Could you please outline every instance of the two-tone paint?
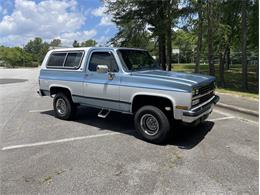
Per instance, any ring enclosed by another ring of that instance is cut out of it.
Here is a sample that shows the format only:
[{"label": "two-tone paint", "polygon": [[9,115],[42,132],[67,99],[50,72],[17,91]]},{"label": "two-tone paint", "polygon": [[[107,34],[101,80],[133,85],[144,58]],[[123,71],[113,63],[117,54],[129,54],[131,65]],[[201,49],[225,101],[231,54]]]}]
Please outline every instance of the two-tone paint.
[{"label": "two-tone paint", "polygon": [[[214,104],[212,103],[216,98],[215,96],[197,107],[191,109],[192,93],[192,88],[205,85],[215,80],[215,78],[210,76],[170,72],[159,70],[154,70],[131,72],[125,70],[117,54],[117,50],[123,48],[95,48],[90,48],[55,49],[48,52],[42,64],[39,77],[40,90],[42,95],[48,95],[52,88],[53,87],[61,87],[69,90],[72,96],[73,102],[93,107],[102,108],[125,113],[132,113],[133,102],[134,98],[140,95],[163,97],[168,99],[172,104],[172,113],[174,118],[186,122],[191,123],[202,116],[211,112]],[[50,68],[46,67],[47,62],[52,52],[63,52],[68,51],[84,51],[84,55],[78,68],[74,70],[70,69],[54,68]],[[109,52],[113,54],[118,66],[119,70],[118,72],[110,73],[101,73],[89,71],[88,68],[90,58],[93,52]],[[183,113],[191,113],[201,108],[207,104],[208,108],[198,115],[195,116]],[[113,74],[113,79],[108,79],[110,75],[108,74]],[[177,109],[181,107],[188,109]]]}]

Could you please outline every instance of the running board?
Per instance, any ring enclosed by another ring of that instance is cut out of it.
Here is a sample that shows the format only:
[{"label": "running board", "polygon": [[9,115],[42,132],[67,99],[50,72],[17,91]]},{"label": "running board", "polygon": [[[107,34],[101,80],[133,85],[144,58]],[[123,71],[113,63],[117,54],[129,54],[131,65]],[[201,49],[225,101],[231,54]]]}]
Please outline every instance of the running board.
[{"label": "running board", "polygon": [[106,118],[110,112],[110,110],[107,110],[103,109],[98,113],[98,117],[102,118]]}]

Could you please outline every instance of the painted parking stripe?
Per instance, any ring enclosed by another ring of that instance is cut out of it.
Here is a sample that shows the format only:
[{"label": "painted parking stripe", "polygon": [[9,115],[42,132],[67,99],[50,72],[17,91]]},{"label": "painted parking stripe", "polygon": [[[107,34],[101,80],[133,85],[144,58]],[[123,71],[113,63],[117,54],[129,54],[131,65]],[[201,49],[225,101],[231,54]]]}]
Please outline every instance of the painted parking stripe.
[{"label": "painted parking stripe", "polygon": [[233,116],[226,116],[228,117],[223,117],[214,119],[210,119],[207,121],[212,121],[212,122],[226,120],[236,118]]},{"label": "painted parking stripe", "polygon": [[44,112],[50,111],[52,109],[44,109],[42,110],[30,110],[29,112],[31,113]]},{"label": "painted parking stripe", "polygon": [[243,122],[250,124],[250,123],[257,126],[259,125],[259,123],[255,121],[239,117],[231,115],[231,114],[220,111],[215,109],[214,112],[219,113],[217,114],[221,114],[227,117],[233,117]]},{"label": "painted parking stripe", "polygon": [[39,142],[32,143],[26,144],[16,145],[4,147],[1,149],[2,151],[15,149],[24,148],[32,147],[36,146],[40,146],[53,144],[60,143],[68,142],[81,140],[95,138],[107,136],[117,135],[123,133],[117,132],[113,132],[109,133],[99,134],[94,135],[84,136],[79,137],[67,138],[55,140]]},{"label": "painted parking stripe", "polygon": [[223,114],[222,115],[231,117],[231,116],[235,117],[234,116],[228,113],[224,112],[214,109],[213,113],[214,112],[215,112],[219,114]]}]

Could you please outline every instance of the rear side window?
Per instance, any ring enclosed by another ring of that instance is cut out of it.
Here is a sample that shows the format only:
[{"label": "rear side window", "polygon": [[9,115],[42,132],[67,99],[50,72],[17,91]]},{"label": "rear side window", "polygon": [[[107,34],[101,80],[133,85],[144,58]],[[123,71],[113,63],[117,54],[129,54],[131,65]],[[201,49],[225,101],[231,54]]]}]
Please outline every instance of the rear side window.
[{"label": "rear side window", "polygon": [[47,67],[52,68],[58,68],[71,69],[75,69],[79,68],[84,52],[82,51],[71,51],[69,52],[55,52],[51,53],[51,54],[47,63]]},{"label": "rear side window", "polygon": [[80,52],[76,52],[74,53],[68,53],[64,66],[64,67],[68,67],[75,68],[79,67],[81,61],[82,55],[84,53]]},{"label": "rear side window", "polygon": [[63,65],[64,59],[65,61],[66,53],[52,53],[48,61],[48,62],[47,66],[52,67],[62,67]]}]

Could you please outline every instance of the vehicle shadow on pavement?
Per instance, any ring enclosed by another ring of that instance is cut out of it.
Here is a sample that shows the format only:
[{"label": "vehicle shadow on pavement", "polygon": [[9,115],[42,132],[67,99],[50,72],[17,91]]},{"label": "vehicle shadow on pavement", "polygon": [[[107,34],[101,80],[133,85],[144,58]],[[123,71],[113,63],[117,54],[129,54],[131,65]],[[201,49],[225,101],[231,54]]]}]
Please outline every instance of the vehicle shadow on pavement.
[{"label": "vehicle shadow on pavement", "polygon": [[212,129],[214,125],[214,122],[208,121],[204,121],[203,123],[195,127],[182,125],[177,125],[173,130],[167,144],[178,146],[181,149],[187,149],[187,150],[191,149],[200,143]]},{"label": "vehicle shadow on pavement", "polygon": [[[109,130],[114,132],[118,132],[133,136],[139,139],[141,139],[136,130],[135,132],[133,115],[123,114],[115,112],[111,112],[105,119],[97,117],[97,115],[100,110],[95,108],[83,107],[79,106],[77,113],[73,122],[77,122],[83,124],[95,127],[102,131],[103,130]],[[191,149],[201,142],[205,138],[207,134],[213,127],[215,123],[208,121],[206,121],[200,125],[196,127],[186,126],[178,124],[174,125],[173,130],[170,134],[168,140],[162,145],[174,145],[182,149]],[[45,111],[40,113],[50,115],[54,117],[54,111],[53,110]]]}]

